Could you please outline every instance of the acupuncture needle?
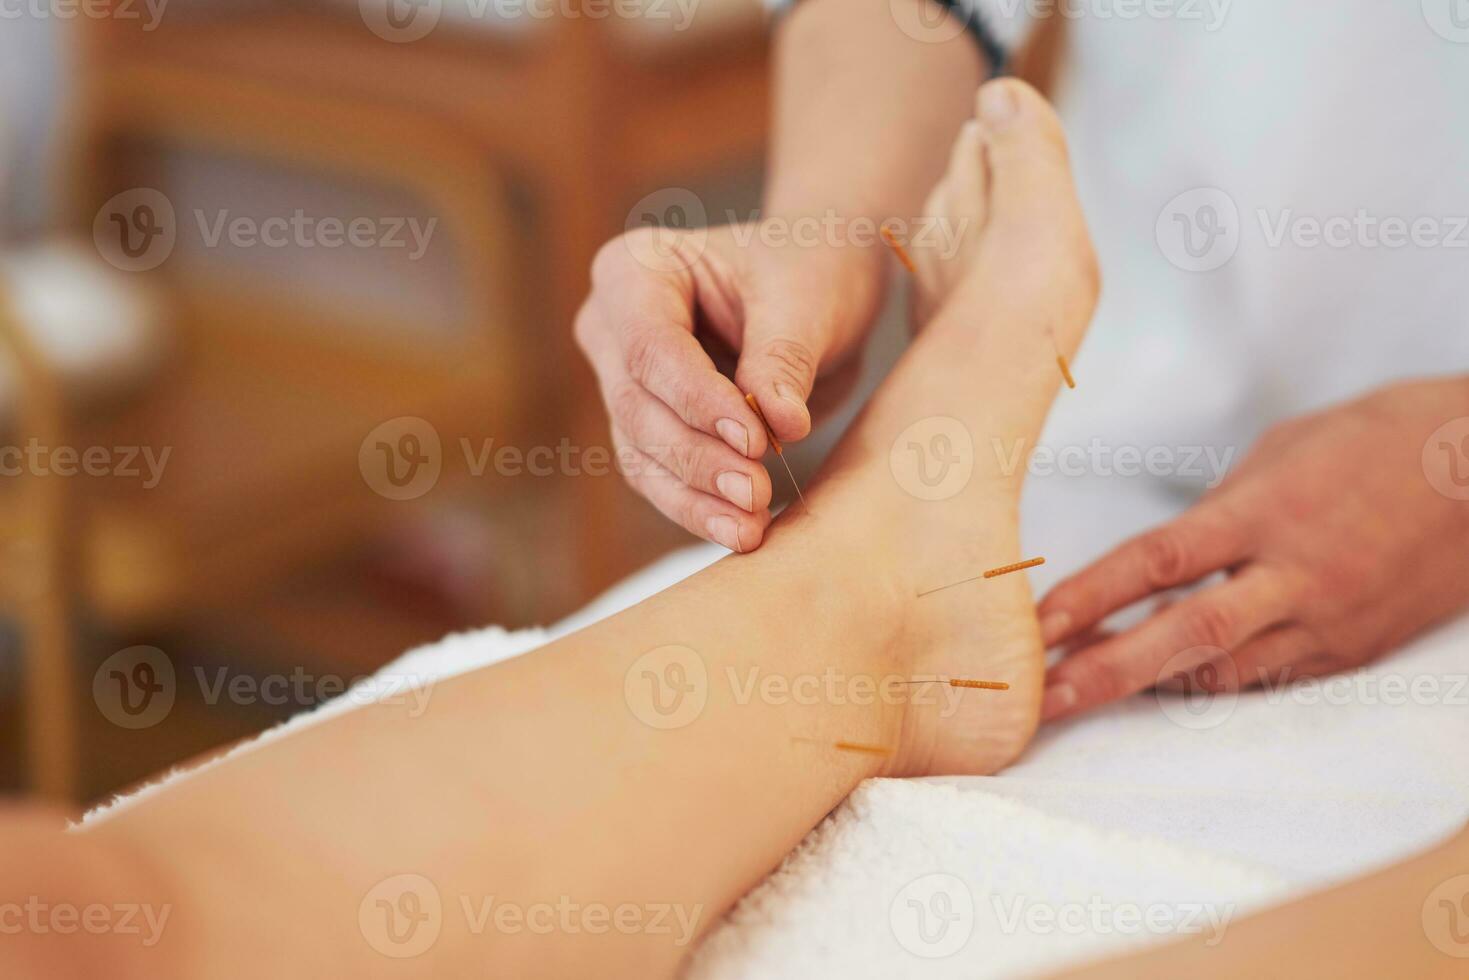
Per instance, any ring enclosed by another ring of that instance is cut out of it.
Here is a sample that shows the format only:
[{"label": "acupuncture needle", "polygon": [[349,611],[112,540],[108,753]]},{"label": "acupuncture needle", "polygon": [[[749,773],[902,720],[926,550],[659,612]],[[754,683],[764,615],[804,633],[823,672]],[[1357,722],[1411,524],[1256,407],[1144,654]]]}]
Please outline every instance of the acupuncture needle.
[{"label": "acupuncture needle", "polygon": [[761,423],[766,433],[771,446],[787,471],[788,475],[803,508],[810,514],[809,507],[789,465],[783,454],[783,447],[778,439],[759,406],[754,394],[746,394],[744,398]]},{"label": "acupuncture needle", "polygon": [[1056,354],[1056,362],[1068,387],[1073,390],[1077,387],[1067,360],[1061,351],[1053,332],[1047,327],[1047,331]]},{"label": "acupuncture needle", "polygon": [[943,683],[950,687],[1002,691],[1009,690],[1010,685],[1005,682],[953,678],[946,680],[934,678],[932,679],[903,681],[894,683],[913,685],[931,683]]},{"label": "acupuncture needle", "polygon": [[979,575],[967,578],[919,593],[919,598],[927,595],[963,584],[983,579],[988,579],[1042,565],[1046,561],[1042,556],[1032,559],[988,570]]},{"label": "acupuncture needle", "polygon": [[890,227],[885,224],[880,227],[879,232],[883,240],[894,253],[910,275],[917,277],[918,273],[916,265],[904,246],[899,241]]},{"label": "acupuncture needle", "polygon": [[829,744],[840,750],[887,757],[894,754],[894,750],[886,747],[848,741],[839,741],[828,743],[817,739],[799,736],[792,736],[793,740],[808,742],[815,744]]}]

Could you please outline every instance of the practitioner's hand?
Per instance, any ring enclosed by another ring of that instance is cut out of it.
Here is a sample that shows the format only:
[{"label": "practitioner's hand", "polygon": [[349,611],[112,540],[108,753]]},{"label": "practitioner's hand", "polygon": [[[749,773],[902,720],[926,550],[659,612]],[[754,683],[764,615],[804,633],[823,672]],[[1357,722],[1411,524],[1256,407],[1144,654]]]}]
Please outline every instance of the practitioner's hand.
[{"label": "practitioner's hand", "polygon": [[[1469,547],[1469,380],[1399,384],[1322,413],[1287,422],[1266,433],[1244,463],[1204,499],[1172,523],[1137,537],[1055,587],[1039,606],[1045,642],[1077,647],[1049,671],[1043,713],[1047,719],[1071,715],[1157,685],[1163,668],[1182,668],[1189,683],[1247,687],[1267,679],[1329,673],[1361,666],[1469,604],[1465,557]],[[1139,625],[1116,636],[1091,635],[1103,618],[1127,605],[1222,571],[1227,579],[1160,609]],[[1169,660],[1198,646],[1223,649],[1202,677],[1194,664]]]},{"label": "practitioner's hand", "polygon": [[769,440],[743,395],[752,392],[781,442],[797,442],[811,432],[813,411],[831,407],[849,393],[858,375],[858,350],[880,304],[885,266],[880,245],[764,244],[756,226],[743,225],[686,233],[644,228],[615,239],[601,250],[592,269],[592,291],[576,319],[576,338],[597,372],[615,444],[634,458],[628,481],[664,514],[696,535],[741,552],[758,548],[770,519],[771,480],[762,462]]}]

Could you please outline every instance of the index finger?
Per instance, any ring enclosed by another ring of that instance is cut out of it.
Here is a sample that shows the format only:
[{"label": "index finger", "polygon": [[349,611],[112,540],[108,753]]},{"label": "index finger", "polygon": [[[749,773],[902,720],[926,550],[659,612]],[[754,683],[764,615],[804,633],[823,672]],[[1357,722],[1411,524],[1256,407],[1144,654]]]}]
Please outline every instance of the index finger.
[{"label": "index finger", "polygon": [[1298,588],[1290,578],[1258,565],[1250,565],[1241,573],[1160,612],[1134,628],[1071,655],[1050,668],[1047,674],[1047,694],[1043,712],[1046,719],[1078,713],[1159,684],[1160,671],[1184,651],[1215,651],[1224,654],[1237,650],[1248,640],[1286,618],[1293,610]]},{"label": "index finger", "polygon": [[696,292],[693,276],[684,267],[656,271],[633,258],[635,233],[604,248],[593,265],[593,291],[625,372],[631,379],[669,407],[686,425],[724,441],[744,457],[759,459],[767,449],[764,431],[733,382],[720,372],[694,335],[693,321]]},{"label": "index finger", "polygon": [[1204,501],[1170,523],[1129,540],[1088,567],[1057,584],[1043,599],[1037,608],[1045,644],[1050,647],[1095,626],[1111,614],[1154,593],[1193,583],[1216,571],[1230,568],[1249,557],[1250,540],[1244,523],[1230,506],[1217,501]]}]

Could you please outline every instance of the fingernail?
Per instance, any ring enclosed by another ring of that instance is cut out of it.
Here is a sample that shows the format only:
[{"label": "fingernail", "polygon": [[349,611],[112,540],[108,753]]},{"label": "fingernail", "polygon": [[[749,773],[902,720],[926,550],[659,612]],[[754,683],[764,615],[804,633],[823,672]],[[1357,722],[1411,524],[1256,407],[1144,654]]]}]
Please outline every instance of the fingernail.
[{"label": "fingernail", "polygon": [[795,389],[786,384],[776,383],[773,387],[778,398],[791,404],[809,417],[809,411],[804,400]]},{"label": "fingernail", "polygon": [[989,127],[996,130],[1006,127],[1013,121],[1018,112],[1018,103],[1011,86],[1004,82],[992,82],[981,90],[979,102],[980,116]]},{"label": "fingernail", "polygon": [[728,418],[721,418],[715,424],[717,434],[732,448],[743,456],[749,457],[749,434],[747,429],[740,423]]},{"label": "fingernail", "polygon": [[721,515],[710,518],[706,523],[706,530],[710,537],[726,548],[737,553],[741,551],[737,522],[731,517]]},{"label": "fingernail", "polygon": [[1071,685],[1062,683],[1046,689],[1044,693],[1041,708],[1041,715],[1042,721],[1049,721],[1064,713],[1075,705],[1078,699],[1075,689]]},{"label": "fingernail", "polygon": [[1040,627],[1043,643],[1048,648],[1053,646],[1066,636],[1072,621],[1071,615],[1064,611],[1055,611],[1048,614],[1041,620]]},{"label": "fingernail", "polygon": [[722,496],[729,501],[747,512],[753,512],[753,484],[751,478],[744,474],[731,471],[719,474],[716,479],[716,486]]}]

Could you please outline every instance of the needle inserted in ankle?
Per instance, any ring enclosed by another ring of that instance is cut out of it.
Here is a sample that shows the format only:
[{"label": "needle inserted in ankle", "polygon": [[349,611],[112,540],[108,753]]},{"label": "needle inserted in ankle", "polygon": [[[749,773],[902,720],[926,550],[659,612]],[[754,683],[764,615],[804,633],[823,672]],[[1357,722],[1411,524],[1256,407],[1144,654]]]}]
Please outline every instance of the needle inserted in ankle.
[{"label": "needle inserted in ankle", "polygon": [[904,246],[898,241],[895,234],[886,224],[880,226],[879,233],[883,240],[894,253],[910,274],[916,277],[918,273],[916,265]]},{"label": "needle inserted in ankle", "polygon": [[956,678],[945,680],[937,678],[926,680],[911,680],[896,683],[906,684],[944,683],[951,687],[1002,691],[1009,690],[1010,685],[1005,682],[975,680]]},{"label": "needle inserted in ankle", "polygon": [[921,597],[963,584],[981,579],[989,579],[1002,575],[1042,565],[1046,561],[1042,556],[1024,561],[988,570],[981,575],[974,576],[932,589],[921,592],[917,595]]},{"label": "needle inserted in ankle", "polygon": [[809,742],[816,744],[829,744],[840,750],[883,756],[890,756],[894,754],[894,750],[886,747],[846,741],[839,741],[832,743],[828,743],[823,740],[799,736],[792,736],[793,740]]},{"label": "needle inserted in ankle", "polygon": [[766,419],[753,394],[746,394],[745,398],[748,404],[759,420],[764,428],[771,446],[787,471],[789,477],[803,508],[809,514],[809,507],[788,463],[784,458],[783,447]]},{"label": "needle inserted in ankle", "polygon": [[837,749],[881,756],[889,756],[893,755],[893,750],[882,746],[875,746],[843,741],[839,741],[834,744]]}]

